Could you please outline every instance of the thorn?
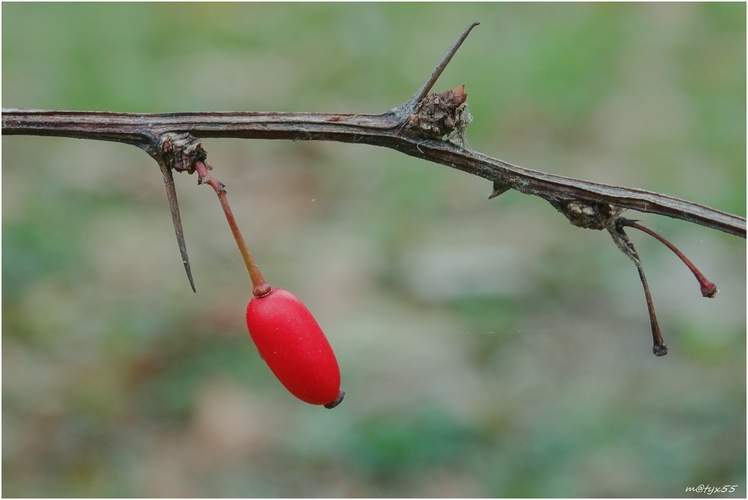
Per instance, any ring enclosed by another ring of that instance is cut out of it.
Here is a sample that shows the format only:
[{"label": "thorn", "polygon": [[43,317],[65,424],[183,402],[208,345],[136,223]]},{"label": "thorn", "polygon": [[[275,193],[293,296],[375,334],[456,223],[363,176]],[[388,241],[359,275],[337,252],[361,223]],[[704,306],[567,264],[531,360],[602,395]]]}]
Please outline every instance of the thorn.
[{"label": "thorn", "polygon": [[473,22],[467,27],[449,49],[424,83],[409,100],[394,110],[410,114],[414,110],[416,105],[425,97],[432,88],[466,38],[475,26],[480,24],[477,22]]},{"label": "thorn", "polygon": [[157,161],[161,170],[165,185],[173,224],[178,245],[183,264],[192,290],[196,293],[196,289],[190,266],[181,220],[173,174],[170,168],[161,161]]},{"label": "thorn", "polygon": [[492,199],[502,194],[512,188],[508,184],[504,184],[500,182],[495,180],[493,183],[493,192],[489,195],[488,200]]},{"label": "thorn", "polygon": [[183,235],[182,234],[181,241],[178,235],[178,242],[180,253],[183,257],[183,263],[184,267],[188,280],[193,292],[196,293],[196,288],[194,282],[188,257]]}]

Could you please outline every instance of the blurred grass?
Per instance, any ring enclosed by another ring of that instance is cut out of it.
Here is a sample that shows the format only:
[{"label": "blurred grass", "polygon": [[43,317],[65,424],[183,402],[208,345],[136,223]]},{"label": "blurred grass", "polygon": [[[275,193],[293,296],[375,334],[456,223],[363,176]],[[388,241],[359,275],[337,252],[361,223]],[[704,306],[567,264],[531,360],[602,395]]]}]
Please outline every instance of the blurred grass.
[{"label": "blurred grass", "polygon": [[[339,144],[204,140],[254,254],[272,284],[293,290],[315,313],[339,355],[347,399],[331,413],[296,402],[274,380],[246,336],[243,313],[250,291],[238,254],[210,189],[195,189],[195,177],[176,176],[198,295],[191,294],[181,268],[158,170],[142,152],[124,145],[34,137],[3,137],[3,496],[684,496],[686,486],[739,484],[734,496],[745,496],[745,241],[677,221],[643,215],[643,220],[675,241],[722,289],[716,301],[703,301],[687,270],[659,244],[633,234],[647,268],[671,355],[657,360],[650,353],[646,312],[635,270],[602,233],[575,230],[543,202],[508,193],[488,203],[489,185],[480,179],[372,147]],[[537,170],[661,191],[745,216],[745,5],[741,4],[2,4],[3,106],[150,112],[193,110],[383,111],[407,99],[464,26],[481,21],[436,86],[439,91],[465,83],[474,117],[467,140],[478,150]]]}]

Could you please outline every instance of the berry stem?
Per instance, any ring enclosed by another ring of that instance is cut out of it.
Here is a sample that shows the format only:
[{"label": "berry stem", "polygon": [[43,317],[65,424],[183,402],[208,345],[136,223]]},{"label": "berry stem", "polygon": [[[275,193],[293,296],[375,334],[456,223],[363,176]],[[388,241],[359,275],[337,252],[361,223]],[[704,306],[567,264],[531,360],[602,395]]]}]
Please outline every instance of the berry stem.
[{"label": "berry stem", "polygon": [[195,169],[198,174],[198,184],[209,184],[216,192],[230,228],[238,246],[240,252],[244,261],[253,285],[253,295],[258,297],[266,295],[271,292],[271,287],[265,280],[260,271],[259,267],[255,264],[237,224],[226,195],[225,185],[216,179],[210,174],[206,165],[200,161],[195,161]]},{"label": "berry stem", "polygon": [[674,245],[665,238],[654,231],[638,223],[637,221],[619,217],[619,223],[623,226],[632,227],[648,234],[656,239],[666,246],[681,259],[684,264],[689,268],[699,282],[701,292],[703,297],[713,298],[718,292],[717,286],[706,278],[694,264]]}]

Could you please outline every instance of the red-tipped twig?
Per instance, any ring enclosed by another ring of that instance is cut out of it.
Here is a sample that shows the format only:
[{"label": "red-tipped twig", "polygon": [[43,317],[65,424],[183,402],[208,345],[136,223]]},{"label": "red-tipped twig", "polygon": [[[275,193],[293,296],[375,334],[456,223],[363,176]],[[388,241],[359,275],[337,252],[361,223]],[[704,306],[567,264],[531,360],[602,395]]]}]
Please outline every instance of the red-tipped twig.
[{"label": "red-tipped twig", "polygon": [[626,226],[634,228],[646,233],[658,240],[666,246],[681,259],[684,264],[689,268],[699,282],[702,296],[709,298],[713,298],[719,291],[716,285],[707,279],[693,263],[674,245],[665,238],[654,231],[638,223],[638,221],[619,217],[617,223],[622,226]]}]

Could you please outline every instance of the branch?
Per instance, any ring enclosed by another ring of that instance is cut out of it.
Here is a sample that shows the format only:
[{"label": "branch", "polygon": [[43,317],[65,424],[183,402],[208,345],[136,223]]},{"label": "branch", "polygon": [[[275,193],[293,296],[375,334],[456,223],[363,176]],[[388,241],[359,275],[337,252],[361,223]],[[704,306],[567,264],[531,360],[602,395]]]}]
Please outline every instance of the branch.
[{"label": "branch", "polygon": [[[175,226],[185,266],[189,275],[189,263],[186,258],[173,183],[165,168],[193,173],[195,160],[203,161],[206,155],[199,144],[189,138],[224,138],[314,140],[362,143],[390,148],[415,157],[461,170],[491,180],[493,184],[492,198],[510,189],[545,199],[577,226],[596,229],[608,227],[608,220],[582,221],[570,211],[583,205],[598,214],[631,209],[680,219],[746,238],[746,222],[744,218],[681,199],[653,192],[575,179],[524,168],[465,148],[464,131],[472,118],[467,110],[467,97],[462,86],[438,95],[426,96],[476,24],[472,23],[462,33],[446,53],[423,84],[408,101],[380,115],[354,114],[260,112],[207,112],[150,114],[74,111],[2,109],[2,134],[7,135],[40,135],[121,142],[139,146],[157,160],[164,176]],[[180,139],[201,150],[202,157],[196,158],[188,154],[175,162],[173,134],[189,135]]]},{"label": "branch", "polygon": [[[746,238],[746,222],[744,218],[675,197],[640,189],[604,184],[547,173],[518,166],[460,146],[452,142],[423,136],[407,130],[408,116],[396,109],[380,115],[352,114],[261,112],[207,112],[152,114],[4,109],[2,117],[2,134],[7,135],[28,135],[53,136],[121,142],[136,145],[153,155],[159,151],[161,139],[166,133],[186,133],[199,138],[235,138],[258,139],[314,140],[361,143],[390,148],[415,157],[461,170],[494,182],[494,193],[512,189],[542,198],[557,206],[561,202],[577,201],[595,204],[603,203],[626,209],[667,216]],[[177,165],[175,171],[192,171],[191,165]]]}]

